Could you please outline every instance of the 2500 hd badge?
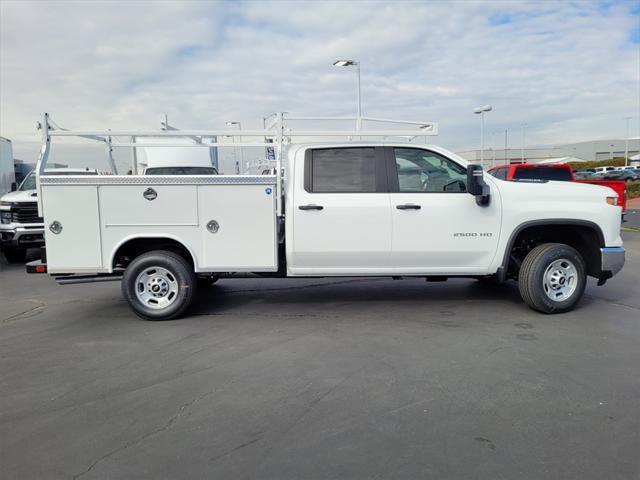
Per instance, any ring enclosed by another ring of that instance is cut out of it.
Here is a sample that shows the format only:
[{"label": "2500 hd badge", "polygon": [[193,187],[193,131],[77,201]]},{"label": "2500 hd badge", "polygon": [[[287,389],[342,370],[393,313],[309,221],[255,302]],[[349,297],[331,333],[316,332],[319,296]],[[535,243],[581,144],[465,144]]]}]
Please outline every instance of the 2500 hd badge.
[{"label": "2500 hd badge", "polygon": [[455,237],[492,237],[493,234],[490,232],[459,232],[452,235]]}]

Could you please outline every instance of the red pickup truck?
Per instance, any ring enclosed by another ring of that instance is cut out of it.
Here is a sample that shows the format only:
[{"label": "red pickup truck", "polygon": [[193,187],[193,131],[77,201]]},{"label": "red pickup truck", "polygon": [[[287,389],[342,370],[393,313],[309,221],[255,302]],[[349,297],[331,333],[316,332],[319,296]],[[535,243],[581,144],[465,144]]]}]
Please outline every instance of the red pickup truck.
[{"label": "red pickup truck", "polygon": [[624,181],[612,180],[600,180],[578,179],[575,178],[572,168],[568,164],[548,165],[524,164],[512,164],[493,167],[487,172],[499,179],[511,181],[525,180],[539,180],[568,181],[593,184],[609,187],[617,193],[618,197],[618,205],[622,207],[622,213],[625,214],[626,210],[626,185]]}]

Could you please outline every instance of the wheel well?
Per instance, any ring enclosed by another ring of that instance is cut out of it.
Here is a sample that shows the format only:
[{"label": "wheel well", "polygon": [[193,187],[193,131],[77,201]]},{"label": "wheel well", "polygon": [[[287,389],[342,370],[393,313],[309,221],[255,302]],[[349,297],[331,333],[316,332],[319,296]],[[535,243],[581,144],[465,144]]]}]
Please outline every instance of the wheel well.
[{"label": "wheel well", "polygon": [[561,243],[569,245],[578,251],[584,259],[586,265],[587,275],[596,277],[600,275],[601,266],[600,259],[600,247],[604,246],[602,236],[596,227],[588,225],[562,223],[564,224],[543,224],[528,226],[519,231],[514,240],[510,243],[506,271],[508,277],[517,278],[521,263],[529,252],[538,245],[545,243]]},{"label": "wheel well", "polygon": [[170,251],[179,255],[189,262],[192,267],[194,266],[194,260],[188,249],[182,243],[170,238],[135,238],[125,242],[119,246],[113,258],[112,263],[112,268],[126,268],[131,261],[137,257],[150,251],[159,250],[165,250]]}]

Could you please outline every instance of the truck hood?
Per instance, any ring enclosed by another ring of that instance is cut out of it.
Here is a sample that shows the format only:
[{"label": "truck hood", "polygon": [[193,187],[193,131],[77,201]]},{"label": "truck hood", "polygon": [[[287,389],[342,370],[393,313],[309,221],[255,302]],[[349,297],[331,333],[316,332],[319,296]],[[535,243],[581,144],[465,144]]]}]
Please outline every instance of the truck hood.
[{"label": "truck hood", "polygon": [[502,181],[485,175],[485,180],[488,178],[493,182],[503,195],[509,197],[511,201],[540,203],[545,202],[581,202],[585,205],[592,202],[599,204],[604,203],[607,196],[611,196],[618,195],[611,188],[604,186],[578,182],[559,181],[533,182]]},{"label": "truck hood", "polygon": [[37,202],[37,190],[26,190],[24,191],[17,191],[8,193],[1,197],[0,200],[2,201],[19,203],[24,202]]}]

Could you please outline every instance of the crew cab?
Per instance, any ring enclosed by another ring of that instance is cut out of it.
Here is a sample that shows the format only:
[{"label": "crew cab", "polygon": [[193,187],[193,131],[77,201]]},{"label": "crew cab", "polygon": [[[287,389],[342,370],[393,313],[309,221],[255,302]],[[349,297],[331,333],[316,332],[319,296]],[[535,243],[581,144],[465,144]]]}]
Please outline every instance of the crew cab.
[{"label": "crew cab", "polygon": [[[36,248],[44,245],[44,231],[43,220],[38,214],[36,182],[36,174],[33,170],[24,179],[18,187],[0,198],[0,242],[5,259],[11,263],[19,263],[24,261],[28,248]],[[45,171],[47,175],[97,175],[97,170],[91,169],[57,168]]]},{"label": "crew cab", "polygon": [[533,164],[512,164],[493,167],[487,171],[488,173],[500,179],[511,181],[566,181],[587,183],[607,187],[613,190],[617,195],[617,205],[621,207],[621,212],[623,216],[626,212],[626,185],[624,181],[610,180],[604,180],[600,177],[593,178],[576,176],[572,168],[566,164],[545,165]]},{"label": "crew cab", "polygon": [[[53,177],[44,170],[52,137],[73,135],[73,131],[52,129],[43,115],[43,145],[39,168],[40,205],[46,225],[46,259],[26,265],[29,272],[49,272],[61,284],[110,280],[120,280],[123,295],[136,315],[153,320],[174,318],[185,313],[195,294],[198,280],[243,276],[292,277],[420,277],[438,281],[453,277],[517,281],[524,303],[543,313],[569,312],[583,295],[588,275],[603,284],[623,267],[625,254],[620,233],[620,211],[616,194],[606,187],[572,182],[509,182],[484,174],[482,168],[439,146],[370,139],[410,135],[403,130],[358,130],[341,133],[348,138],[364,140],[295,142],[295,137],[338,137],[338,131],[296,130],[285,128],[283,114],[275,131],[242,131],[243,137],[275,137],[277,154],[275,175],[135,176]],[[77,136],[141,138],[158,132],[105,130],[76,132]],[[183,135],[224,135],[219,131],[184,131]],[[412,133],[422,138],[427,130],[423,126]]]}]

